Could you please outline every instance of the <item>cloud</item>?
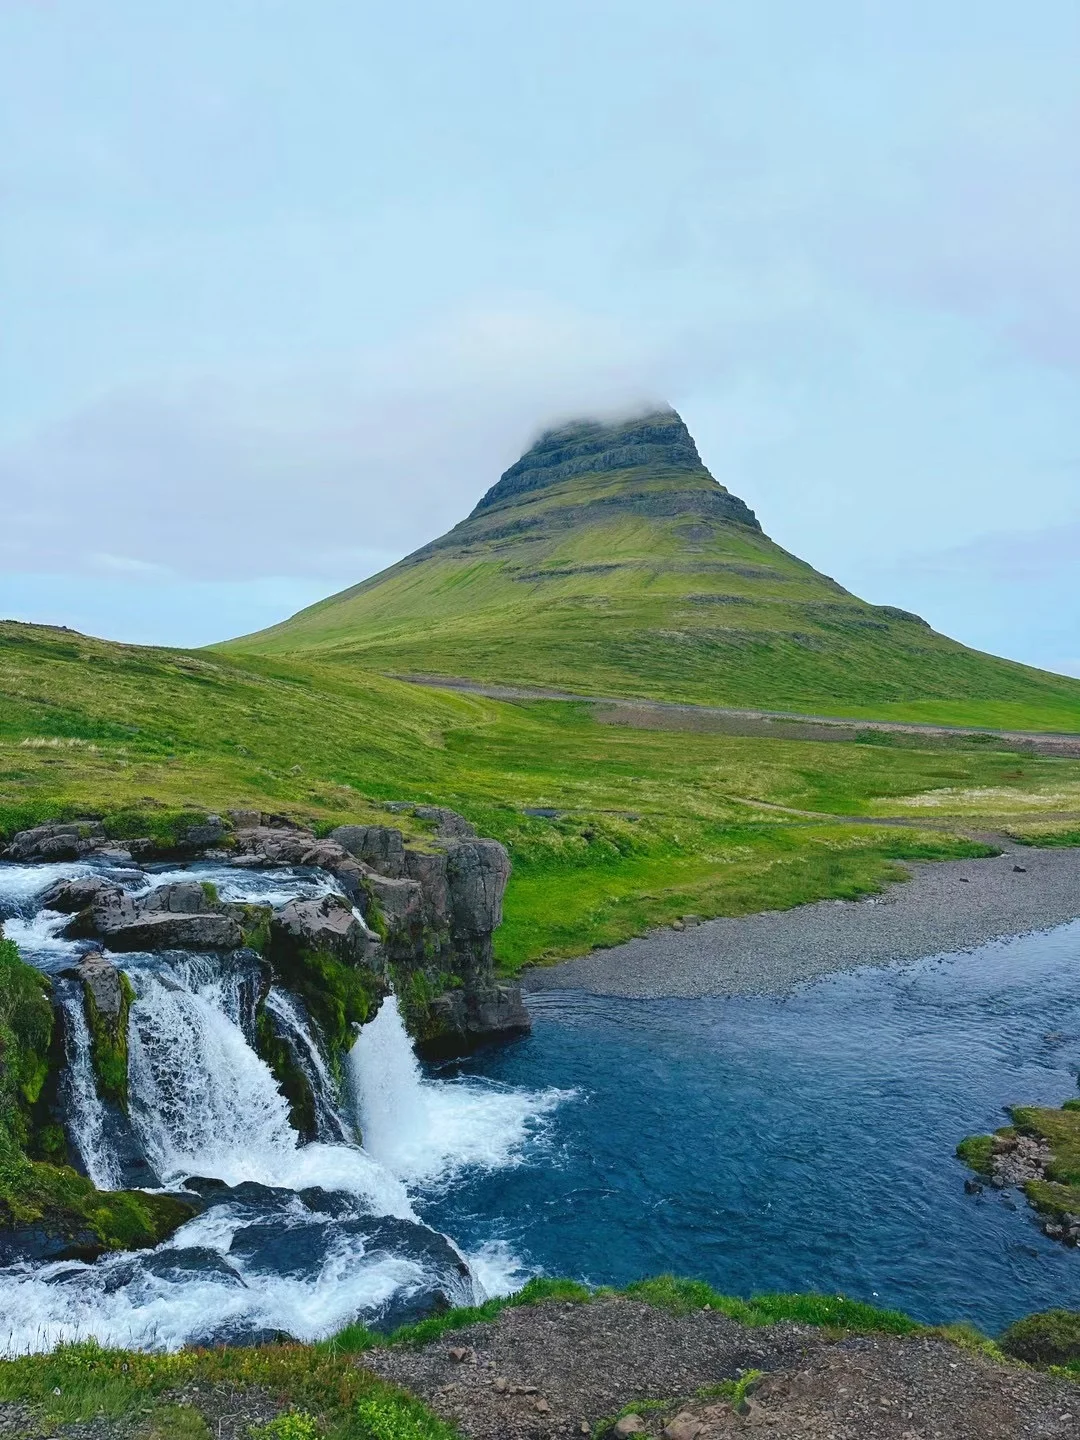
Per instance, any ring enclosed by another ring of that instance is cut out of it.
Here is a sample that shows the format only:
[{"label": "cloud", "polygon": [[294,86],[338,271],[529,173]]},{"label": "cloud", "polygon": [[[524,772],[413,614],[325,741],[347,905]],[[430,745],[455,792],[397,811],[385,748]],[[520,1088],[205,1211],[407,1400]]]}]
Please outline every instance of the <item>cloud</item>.
[{"label": "cloud", "polygon": [[204,380],[160,390],[116,392],[0,455],[0,489],[7,511],[0,562],[7,571],[127,575],[131,578],[218,580],[287,575],[316,576],[346,582],[439,533],[462,517],[545,421],[584,411],[606,411],[649,402],[660,394],[658,367],[612,323],[572,312],[522,303],[456,315],[393,346],[361,353],[346,367],[265,376],[246,382]]}]

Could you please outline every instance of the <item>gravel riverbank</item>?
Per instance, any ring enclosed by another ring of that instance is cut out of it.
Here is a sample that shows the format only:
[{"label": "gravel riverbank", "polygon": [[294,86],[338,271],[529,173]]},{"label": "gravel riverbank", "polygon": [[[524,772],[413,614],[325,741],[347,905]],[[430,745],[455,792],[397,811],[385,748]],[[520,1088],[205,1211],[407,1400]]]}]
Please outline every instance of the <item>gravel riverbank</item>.
[{"label": "gravel riverbank", "polygon": [[1046,849],[1013,847],[995,858],[910,865],[910,881],[890,886],[883,894],[855,902],[823,901],[789,910],[687,925],[683,931],[668,929],[549,968],[528,971],[525,986],[533,991],[564,988],[632,998],[691,997],[709,995],[782,994],[802,982],[839,970],[912,961],[925,956],[970,949],[995,939],[1048,929],[1080,918],[1080,848]]}]

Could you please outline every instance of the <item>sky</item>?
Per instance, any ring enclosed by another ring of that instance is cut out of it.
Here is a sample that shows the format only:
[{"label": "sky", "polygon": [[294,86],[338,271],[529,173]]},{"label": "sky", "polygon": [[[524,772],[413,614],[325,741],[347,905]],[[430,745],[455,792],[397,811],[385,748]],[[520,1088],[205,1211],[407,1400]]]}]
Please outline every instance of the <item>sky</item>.
[{"label": "sky", "polygon": [[652,0],[455,1],[273,0],[0,0],[0,614],[137,642],[196,645],[251,631],[376,571],[457,522],[547,422],[665,400],[681,410],[713,474],[754,508],[768,534],[865,598],[914,610],[965,643],[1080,676],[1080,9],[1073,0],[904,0]]}]

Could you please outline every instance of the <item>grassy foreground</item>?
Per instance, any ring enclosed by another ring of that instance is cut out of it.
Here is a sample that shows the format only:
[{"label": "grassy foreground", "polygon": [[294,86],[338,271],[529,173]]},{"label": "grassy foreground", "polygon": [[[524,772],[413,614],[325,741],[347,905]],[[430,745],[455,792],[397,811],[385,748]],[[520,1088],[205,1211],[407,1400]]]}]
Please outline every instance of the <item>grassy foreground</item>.
[{"label": "grassy foreground", "polygon": [[[808,1294],[767,1294],[747,1300],[720,1294],[703,1282],[660,1275],[621,1290],[590,1291],[572,1281],[536,1279],[515,1295],[452,1311],[384,1337],[357,1325],[314,1347],[295,1344],[155,1354],[106,1349],[90,1342],[60,1346],[51,1353],[0,1361],[0,1400],[28,1406],[34,1430],[113,1420],[134,1423],[133,1434],[146,1440],[211,1440],[213,1418],[224,1411],[261,1416],[247,1431],[253,1440],[454,1440],[459,1433],[410,1396],[364,1370],[361,1357],[377,1345],[424,1345],[467,1326],[493,1320],[504,1308],[555,1301],[582,1303],[619,1295],[680,1314],[709,1308],[751,1327],[787,1322],[823,1327],[838,1338],[851,1333],[934,1336],[977,1350],[1000,1363],[1012,1357],[1080,1380],[1080,1316],[1058,1311],[1019,1320],[996,1343],[967,1326],[925,1327],[903,1314],[839,1297]],[[740,1386],[733,1381],[730,1398],[737,1404]]]},{"label": "grassy foreground", "polygon": [[306,818],[319,829],[368,816],[386,822],[378,803],[401,798],[452,805],[509,847],[515,865],[497,952],[506,969],[611,944],[684,915],[731,915],[871,892],[897,876],[896,860],[989,853],[979,831],[1037,825],[1039,834],[1080,832],[1080,762],[1018,753],[973,736],[942,747],[904,742],[828,743],[601,725],[588,705],[552,702],[510,703],[407,685],[375,674],[327,664],[121,646],[47,628],[0,623],[0,831],[7,833],[46,819],[100,814],[117,836],[166,832],[184,812],[254,806]]}]

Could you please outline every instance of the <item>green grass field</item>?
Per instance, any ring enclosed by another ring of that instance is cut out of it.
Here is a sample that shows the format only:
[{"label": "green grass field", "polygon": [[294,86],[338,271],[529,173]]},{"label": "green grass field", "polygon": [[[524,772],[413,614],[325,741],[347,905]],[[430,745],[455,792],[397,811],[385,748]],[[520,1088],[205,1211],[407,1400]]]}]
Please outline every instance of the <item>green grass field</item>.
[{"label": "green grass field", "polygon": [[[685,914],[735,914],[872,891],[897,874],[896,858],[980,853],[971,829],[1038,824],[1045,834],[1049,810],[1067,835],[1080,818],[1080,762],[1027,756],[975,741],[950,744],[819,743],[644,729],[598,723],[590,706],[559,702],[510,703],[407,685],[351,666],[118,646],[57,630],[0,624],[0,826],[7,833],[45,818],[105,814],[116,833],[130,835],[168,824],[177,811],[254,806],[307,818],[322,829],[367,815],[383,800],[404,799],[449,804],[508,845],[515,863],[497,953],[506,969],[615,942]],[[529,809],[555,809],[555,817],[529,816]],[[871,822],[903,817],[905,828]]]}]

